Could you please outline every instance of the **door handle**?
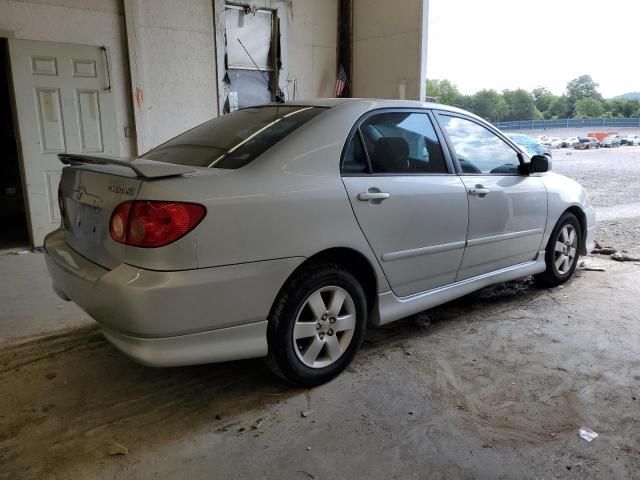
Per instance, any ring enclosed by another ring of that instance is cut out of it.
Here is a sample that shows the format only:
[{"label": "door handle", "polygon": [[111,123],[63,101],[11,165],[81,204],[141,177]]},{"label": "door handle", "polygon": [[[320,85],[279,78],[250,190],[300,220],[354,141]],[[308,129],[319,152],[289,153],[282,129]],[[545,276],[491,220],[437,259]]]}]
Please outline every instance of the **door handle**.
[{"label": "door handle", "polygon": [[379,201],[390,198],[390,194],[389,193],[381,192],[364,192],[359,194],[358,195],[358,199],[362,201],[368,201],[377,200]]},{"label": "door handle", "polygon": [[485,188],[481,185],[477,185],[474,187],[472,187],[468,189],[468,193],[471,195],[482,197],[490,193],[489,189]]}]

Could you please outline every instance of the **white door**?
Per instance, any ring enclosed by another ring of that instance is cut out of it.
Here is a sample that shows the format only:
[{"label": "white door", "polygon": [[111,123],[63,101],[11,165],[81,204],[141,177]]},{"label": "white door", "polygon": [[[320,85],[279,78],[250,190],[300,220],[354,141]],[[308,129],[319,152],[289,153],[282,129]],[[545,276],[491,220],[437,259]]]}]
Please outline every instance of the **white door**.
[{"label": "white door", "polygon": [[113,96],[110,90],[105,51],[98,47],[20,40],[9,40],[10,61],[20,140],[22,170],[26,192],[31,240],[34,246],[42,245],[44,236],[60,224],[60,215],[57,200],[57,191],[62,165],[56,156],[61,153],[117,154],[116,123]]}]

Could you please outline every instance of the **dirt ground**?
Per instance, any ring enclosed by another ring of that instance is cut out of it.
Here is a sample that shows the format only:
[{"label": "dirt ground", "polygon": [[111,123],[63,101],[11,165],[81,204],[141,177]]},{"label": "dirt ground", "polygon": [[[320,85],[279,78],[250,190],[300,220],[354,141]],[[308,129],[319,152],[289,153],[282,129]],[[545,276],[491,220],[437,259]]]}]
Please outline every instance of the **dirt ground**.
[{"label": "dirt ground", "polygon": [[[489,288],[388,327],[369,331],[364,347],[347,371],[329,384],[309,390],[293,388],[272,377],[260,360],[174,369],[153,369],[135,365],[110,346],[92,325],[0,346],[0,479],[116,479],[129,478],[286,479],[603,478],[639,478],[640,462],[640,262],[617,263],[602,255],[585,258],[587,268],[604,267],[605,272],[580,269],[567,285],[552,290],[535,288],[529,279]],[[640,146],[609,151],[579,152],[554,151],[554,170],[580,179],[607,220],[597,225],[600,242],[639,252],[639,211],[628,206],[640,201]],[[583,425],[600,434],[590,444],[576,434]]]},{"label": "dirt ground", "polygon": [[592,202],[597,208],[598,227],[596,237],[603,246],[612,245],[618,248],[632,250],[640,254],[640,146],[623,146],[618,148],[583,151],[568,149],[553,149],[553,170],[576,180],[586,188]]}]

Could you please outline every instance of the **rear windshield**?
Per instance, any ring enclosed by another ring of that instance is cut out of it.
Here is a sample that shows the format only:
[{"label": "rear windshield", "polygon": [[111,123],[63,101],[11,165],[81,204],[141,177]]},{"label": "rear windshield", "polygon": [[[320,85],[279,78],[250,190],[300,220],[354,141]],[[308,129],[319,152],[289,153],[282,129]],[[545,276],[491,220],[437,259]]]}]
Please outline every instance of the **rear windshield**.
[{"label": "rear windshield", "polygon": [[277,105],[248,108],[215,118],[178,136],[145,154],[142,158],[169,163],[201,167],[236,169],[246,165],[305,123],[323,111],[326,107],[284,106]]}]

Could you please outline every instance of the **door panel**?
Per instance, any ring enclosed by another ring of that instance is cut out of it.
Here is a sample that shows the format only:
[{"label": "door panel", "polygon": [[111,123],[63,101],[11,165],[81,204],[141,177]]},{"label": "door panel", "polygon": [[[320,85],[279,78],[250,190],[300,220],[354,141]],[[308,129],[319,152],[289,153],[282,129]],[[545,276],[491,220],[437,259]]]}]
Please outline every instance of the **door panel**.
[{"label": "door panel", "polygon": [[466,249],[457,280],[463,280],[534,259],[539,251],[547,217],[547,196],[546,189],[540,177],[520,174],[520,158],[517,151],[490,127],[479,120],[457,114],[440,112],[436,117],[447,136],[468,194],[469,206],[469,224]]},{"label": "door panel", "polygon": [[487,193],[469,194],[469,226],[467,244],[458,279],[462,280],[534,259],[540,248],[547,217],[547,193],[541,178],[533,176],[507,175],[464,175],[460,177],[469,191],[487,191]]},{"label": "door panel", "polygon": [[26,191],[32,245],[41,245],[46,234],[58,226],[60,217],[57,200],[57,186],[62,166],[57,157],[59,153],[117,154],[117,136],[113,94],[104,88],[108,85],[104,52],[98,47],[9,39],[10,59],[22,157],[22,169]]},{"label": "door panel", "polygon": [[[454,175],[410,175],[406,176],[350,176],[342,177],[359,224],[378,259],[394,293],[399,296],[406,296],[454,282],[462,259],[467,229],[467,194],[461,179]],[[362,193],[388,193],[388,198],[370,198],[365,195],[359,198]]]}]

